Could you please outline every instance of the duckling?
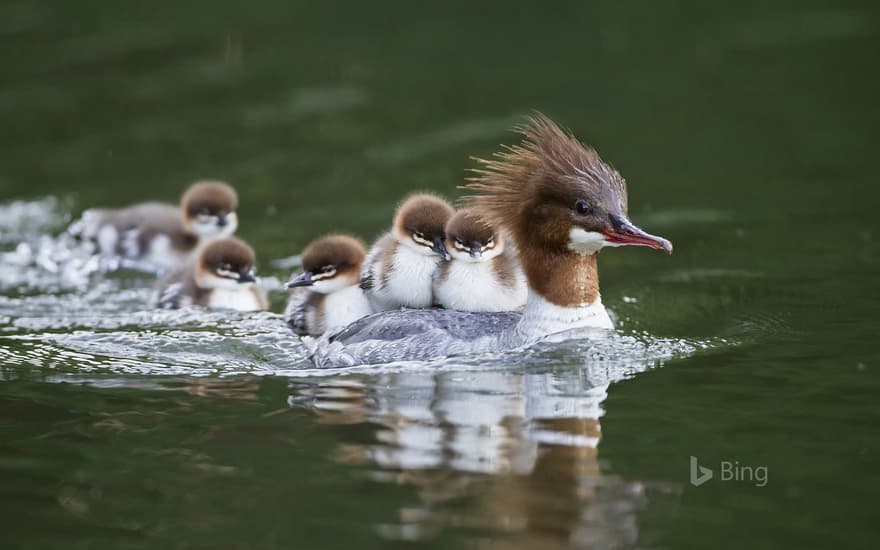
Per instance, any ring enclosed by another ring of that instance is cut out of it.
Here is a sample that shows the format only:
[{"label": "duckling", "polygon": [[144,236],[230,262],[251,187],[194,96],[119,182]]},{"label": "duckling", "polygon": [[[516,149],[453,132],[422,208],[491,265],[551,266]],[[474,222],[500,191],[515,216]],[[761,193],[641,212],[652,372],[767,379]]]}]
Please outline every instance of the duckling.
[{"label": "duckling", "polygon": [[199,181],[190,186],[182,196],[179,206],[155,202],[147,202],[120,209],[91,209],[84,212],[81,220],[71,226],[71,232],[95,242],[100,253],[105,256],[144,262],[161,271],[171,269],[182,264],[201,246],[212,239],[233,235],[238,225],[237,213],[238,197],[234,189],[226,183],[217,181]]},{"label": "duckling", "polygon": [[428,308],[434,305],[432,281],[439,264],[451,258],[445,246],[445,225],[455,212],[446,200],[432,194],[417,193],[405,200],[396,211],[392,229],[377,240],[370,250],[365,261],[361,279],[361,286],[374,311],[402,308]]},{"label": "duckling", "polygon": [[287,283],[287,287],[293,290],[283,317],[296,334],[316,336],[344,327],[362,317],[373,313],[368,300],[359,286],[361,269],[365,258],[365,248],[359,240],[345,235],[329,235],[311,242],[304,250],[302,256],[303,272]]},{"label": "duckling", "polygon": [[442,263],[439,267],[434,280],[434,295],[437,303],[447,309],[476,312],[520,311],[525,305],[528,291],[526,280],[514,250],[506,244],[506,240],[500,231],[484,222],[472,209],[461,209],[446,224],[446,245],[452,257],[451,261]]},{"label": "duckling", "polygon": [[203,248],[193,260],[164,276],[156,283],[151,299],[151,304],[155,307],[170,309],[195,305],[209,308],[232,309],[243,311],[254,311],[265,310],[269,307],[265,291],[258,287],[255,272],[255,255],[251,247],[233,236],[211,241]]}]

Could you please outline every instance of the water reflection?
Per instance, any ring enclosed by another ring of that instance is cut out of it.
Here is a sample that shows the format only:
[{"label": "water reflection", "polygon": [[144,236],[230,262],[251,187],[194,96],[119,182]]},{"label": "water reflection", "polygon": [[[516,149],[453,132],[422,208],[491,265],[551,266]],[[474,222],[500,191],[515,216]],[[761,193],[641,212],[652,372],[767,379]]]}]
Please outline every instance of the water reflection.
[{"label": "water reflection", "polygon": [[517,548],[584,546],[597,548],[633,546],[638,538],[636,515],[643,501],[643,485],[603,475],[599,459],[602,408],[609,386],[592,382],[589,369],[575,368],[540,373],[499,371],[389,374],[372,377],[343,376],[334,378],[293,382],[292,405],[312,410],[321,422],[341,424],[368,423],[377,426],[372,442],[339,444],[333,459],[365,466],[375,480],[416,487],[419,503],[398,510],[396,521],[378,526],[379,534],[390,539],[425,539],[446,526],[472,532],[481,547],[503,546]]}]

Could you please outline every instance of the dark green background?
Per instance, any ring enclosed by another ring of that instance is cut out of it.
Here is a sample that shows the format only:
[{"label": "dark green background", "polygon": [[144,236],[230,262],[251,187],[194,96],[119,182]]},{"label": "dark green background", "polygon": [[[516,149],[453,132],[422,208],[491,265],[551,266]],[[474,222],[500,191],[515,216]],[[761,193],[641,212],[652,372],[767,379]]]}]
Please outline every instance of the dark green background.
[{"label": "dark green background", "polygon": [[[379,548],[408,537],[430,547],[529,548],[592,544],[599,547],[738,548],[874,547],[877,542],[878,442],[878,203],[876,135],[880,112],[877,60],[880,16],[875,2],[785,1],[698,2],[349,2],[3,2],[0,12],[0,200],[62,196],[77,209],[160,197],[173,202],[192,179],[215,176],[232,182],[241,193],[241,235],[256,247],[264,273],[273,273],[270,260],[296,253],[313,237],[337,229],[370,239],[387,225],[397,200],[412,189],[427,188],[455,197],[471,155],[486,156],[514,139],[506,130],[532,109],[542,110],[594,145],[629,181],[631,219],[676,243],[672,258],[640,249],[602,253],[602,296],[629,329],[657,336],[731,341],[610,387],[598,456],[565,443],[541,444],[539,466],[521,474],[463,472],[447,447],[432,468],[387,467],[370,453],[402,449],[382,435],[407,423],[388,411],[376,413],[376,391],[409,400],[410,390],[393,376],[365,373],[341,378],[361,388],[342,400],[359,413],[330,420],[310,395],[331,381],[280,376],[197,379],[84,372],[78,357],[55,345],[38,361],[8,360],[0,368],[0,539],[13,548]],[[769,467],[768,486],[714,481],[696,489],[687,483],[690,455],[710,465],[726,460]],[[15,321],[33,303],[25,291],[5,289],[1,320],[6,335],[28,335]],[[1,358],[27,356],[19,341],[0,337]],[[577,379],[577,365],[545,364],[563,380]],[[455,435],[455,424],[438,417],[422,426]],[[458,373],[422,374],[417,385],[432,385]],[[415,535],[400,534],[398,524],[416,525]],[[95,355],[113,362],[109,348]]]}]

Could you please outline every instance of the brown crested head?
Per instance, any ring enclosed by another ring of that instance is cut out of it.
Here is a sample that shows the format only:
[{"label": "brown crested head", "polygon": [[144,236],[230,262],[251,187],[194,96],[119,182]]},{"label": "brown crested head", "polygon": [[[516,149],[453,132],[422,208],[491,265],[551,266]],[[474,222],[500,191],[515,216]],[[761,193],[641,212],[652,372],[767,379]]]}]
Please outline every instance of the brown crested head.
[{"label": "brown crested head", "polygon": [[[536,249],[555,254],[594,253],[604,245],[639,244],[671,251],[671,245],[667,240],[651,236],[634,227],[627,219],[627,190],[625,181],[617,171],[601,159],[598,153],[541,113],[536,113],[524,124],[514,129],[524,137],[519,145],[507,146],[492,159],[475,159],[482,167],[473,170],[476,174],[464,188],[476,193],[463,198],[463,202],[474,209],[478,216],[510,232],[521,250]],[[582,248],[578,246],[580,241],[589,243]]]},{"label": "brown crested head", "polygon": [[423,248],[429,253],[436,254],[448,259],[449,257],[445,247],[445,226],[454,213],[453,207],[444,199],[435,195],[427,193],[418,193],[410,196],[398,207],[394,219],[393,232],[401,242],[410,243]]},{"label": "brown crested head", "polygon": [[221,278],[230,279],[240,283],[255,281],[254,269],[256,260],[254,251],[248,244],[234,237],[226,237],[210,241],[199,254],[198,268],[201,272],[211,274]]},{"label": "brown crested head", "polygon": [[446,225],[446,243],[449,250],[470,255],[473,258],[477,258],[490,251],[498,252],[503,245],[501,236],[495,227],[490,225],[472,209],[466,208],[457,211]]},{"label": "brown crested head", "polygon": [[520,144],[506,147],[489,160],[475,159],[481,166],[465,189],[475,193],[461,200],[490,224],[494,224],[512,236],[531,289],[552,303],[567,307],[593,303],[599,295],[596,253],[605,246],[640,245],[661,249],[671,253],[672,245],[667,240],[645,233],[628,221],[627,214],[627,191],[625,181],[616,170],[602,160],[594,149],[582,143],[543,114],[537,113],[514,130],[524,136]]},{"label": "brown crested head", "polygon": [[[317,291],[327,290],[331,291],[358,283],[360,279],[360,272],[365,256],[365,248],[361,240],[345,235],[338,235],[334,234],[320,238],[310,243],[302,253],[302,260],[303,272],[287,283],[288,288],[314,286]],[[344,281],[344,286],[337,285],[335,281]],[[331,281],[335,282],[328,286]]]},{"label": "brown crested head", "polygon": [[194,218],[200,216],[227,216],[231,213],[235,212],[238,206],[238,197],[236,191],[228,184],[218,181],[200,181],[191,185],[183,195],[181,201],[181,208],[186,218]]}]

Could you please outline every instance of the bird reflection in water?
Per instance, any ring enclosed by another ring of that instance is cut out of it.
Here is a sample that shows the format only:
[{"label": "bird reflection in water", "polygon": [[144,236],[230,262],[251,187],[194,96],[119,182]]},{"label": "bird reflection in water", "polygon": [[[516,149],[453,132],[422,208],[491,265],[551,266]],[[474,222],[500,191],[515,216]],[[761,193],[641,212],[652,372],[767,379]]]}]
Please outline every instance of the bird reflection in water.
[{"label": "bird reflection in water", "polygon": [[374,441],[365,444],[343,443],[336,449],[335,460],[365,466],[373,480],[415,487],[419,503],[399,510],[399,517],[377,527],[380,536],[398,540],[423,540],[448,527],[466,531],[485,547],[520,548],[586,546],[594,548],[635,546],[637,539],[636,515],[643,501],[643,485],[602,474],[598,458],[598,445],[601,439],[601,405],[607,395],[608,382],[596,384],[587,368],[540,373],[516,373],[495,371],[386,374],[369,377],[351,376],[295,381],[292,404],[310,409],[322,422],[345,424],[367,423],[378,426]]}]

